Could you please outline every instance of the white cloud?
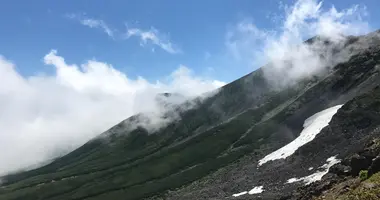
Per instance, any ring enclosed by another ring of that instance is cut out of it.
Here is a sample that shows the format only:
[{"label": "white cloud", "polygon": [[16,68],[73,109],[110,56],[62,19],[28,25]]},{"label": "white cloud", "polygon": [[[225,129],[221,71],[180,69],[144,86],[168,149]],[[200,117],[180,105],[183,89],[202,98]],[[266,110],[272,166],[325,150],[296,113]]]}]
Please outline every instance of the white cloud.
[{"label": "white cloud", "polygon": [[113,32],[104,21],[100,20],[90,19],[84,19],[80,21],[83,25],[88,26],[91,28],[99,28],[103,29],[103,30],[108,36],[113,37]]},{"label": "white cloud", "polygon": [[[110,28],[110,27],[105,21],[88,17],[84,14],[67,14],[66,17],[73,20],[79,21],[83,25],[92,28],[100,29],[110,37],[113,39],[128,39],[132,37],[137,37],[140,41],[140,46],[144,47],[150,45],[154,45],[160,48],[169,53],[174,54],[180,53],[183,51],[176,45],[170,41],[169,36],[160,32],[160,31],[153,27],[148,30],[144,30],[137,28],[130,28],[129,29],[127,25],[127,30],[125,34],[121,34],[119,30]],[[150,51],[155,52],[155,48],[153,46]]]},{"label": "white cloud", "polygon": [[68,14],[67,17],[74,20],[78,20],[82,25],[92,28],[95,28],[103,30],[103,32],[107,34],[109,37],[114,38],[115,31],[113,30],[102,20],[95,19],[89,18],[84,15],[72,14]]},{"label": "white cloud", "polygon": [[315,0],[297,0],[293,6],[281,5],[285,12],[282,18],[276,17],[276,23],[280,18],[280,29],[272,30],[261,29],[251,22],[253,20],[244,20],[236,25],[227,32],[226,37],[226,45],[228,50],[235,59],[251,64],[256,68],[270,62],[270,65],[264,68],[264,74],[268,80],[277,86],[281,86],[291,84],[300,79],[316,74],[333,61],[329,58],[320,58],[318,51],[326,48],[322,43],[316,43],[310,46],[302,44],[304,40],[317,35],[328,39],[336,44],[341,43],[344,38],[343,35],[357,35],[367,33],[370,31],[369,25],[365,20],[368,14],[364,6],[355,5],[347,9],[337,10],[334,6],[329,9],[323,9],[322,2]]},{"label": "white cloud", "polygon": [[44,63],[55,67],[56,73],[52,75],[22,77],[15,69],[14,65],[3,57],[0,57],[0,78],[2,82],[0,86],[0,125],[0,175],[4,173],[44,162],[60,154],[70,151],[124,119],[138,112],[158,110],[155,100],[156,94],[162,92],[180,93],[188,97],[193,97],[221,86],[225,83],[214,80],[209,80],[195,76],[186,66],[181,66],[164,80],[153,83],[143,78],[131,79],[125,74],[115,69],[112,65],[94,60],[90,60],[81,65],[67,64],[63,57],[57,55],[57,51],[53,50],[44,57]]},{"label": "white cloud", "polygon": [[157,46],[166,51],[169,53],[174,54],[179,53],[182,51],[167,38],[169,37],[162,34],[156,29],[152,27],[150,30],[143,30],[136,28],[127,28],[126,39],[127,37],[127,39],[134,36],[139,38],[140,40],[140,46],[144,46],[148,44],[152,44]]},{"label": "white cloud", "polygon": [[191,70],[185,66],[181,65],[180,67],[171,74],[172,83],[172,87],[176,90],[181,92],[179,93],[188,93],[185,91],[190,91],[194,88],[202,88],[202,90],[209,91],[216,87],[220,87],[224,85],[226,83],[216,80],[204,80],[193,75]]}]

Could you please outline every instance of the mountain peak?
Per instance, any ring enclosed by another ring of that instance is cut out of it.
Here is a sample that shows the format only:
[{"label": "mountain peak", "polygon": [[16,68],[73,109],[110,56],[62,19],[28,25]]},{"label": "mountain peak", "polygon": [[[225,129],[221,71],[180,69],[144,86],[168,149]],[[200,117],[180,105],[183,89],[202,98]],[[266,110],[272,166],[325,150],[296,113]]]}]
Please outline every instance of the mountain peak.
[{"label": "mountain peak", "polygon": [[[379,172],[378,162],[380,155],[379,148],[372,148],[380,138],[380,95],[378,87],[380,83],[380,40],[376,32],[365,36],[348,37],[348,44],[336,45],[337,53],[326,51],[337,62],[331,62],[332,68],[320,76],[312,79],[307,77],[295,86],[273,90],[262,73],[252,73],[221,88],[218,92],[199,102],[191,108],[164,117],[165,124],[149,133],[143,128],[130,129],[131,125],[138,123],[157,123],[138,115],[127,119],[133,124],[121,123],[107,131],[116,133],[121,137],[114,137],[115,133],[103,139],[113,140],[107,143],[100,138],[89,142],[78,149],[40,168],[3,177],[3,185],[0,189],[0,199],[53,199],[57,200],[72,199],[100,200],[105,199],[126,200],[151,199],[225,199],[232,198],[255,199],[278,199],[305,200],[317,196],[335,184],[354,179],[361,170],[368,170],[368,176]],[[157,93],[155,100],[163,110],[187,103],[186,98],[179,93]],[[315,42],[322,39],[314,38],[308,42]],[[165,120],[174,115],[175,120]],[[310,63],[305,62],[303,66],[308,67]],[[367,147],[368,142],[372,144],[371,148]]]}]

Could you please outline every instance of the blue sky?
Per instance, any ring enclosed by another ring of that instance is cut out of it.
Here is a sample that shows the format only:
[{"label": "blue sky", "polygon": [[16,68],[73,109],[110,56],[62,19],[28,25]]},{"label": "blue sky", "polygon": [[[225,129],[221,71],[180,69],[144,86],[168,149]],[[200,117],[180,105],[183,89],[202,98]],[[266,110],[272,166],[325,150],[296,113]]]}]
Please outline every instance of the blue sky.
[{"label": "blue sky", "polygon": [[[81,63],[90,58],[109,63],[132,78],[139,75],[151,81],[157,80],[169,74],[181,64],[193,70],[196,74],[229,82],[253,70],[257,67],[234,59],[230,56],[225,44],[226,34],[230,28],[240,21],[247,18],[251,19],[258,28],[265,29],[276,29],[277,24],[272,22],[272,16],[281,14],[280,3],[275,0],[260,1],[256,0],[222,1],[177,1],[173,0],[153,1],[142,0],[128,1],[102,1],[98,0],[68,1],[56,1],[38,0],[28,4],[21,0],[3,1],[0,10],[0,25],[3,29],[0,33],[0,54],[13,61],[17,66],[17,70],[24,75],[29,75],[37,73],[53,73],[54,69],[43,64],[42,59],[51,49],[56,49],[60,55],[64,57],[68,63]],[[148,31],[152,27],[158,30],[160,34],[180,49],[180,53],[172,54],[154,45],[146,45],[142,47],[138,38],[134,37],[127,39],[113,39],[107,36],[102,30],[87,27],[66,16],[71,14],[82,15],[92,19],[102,20],[111,28],[117,30],[121,34],[126,32],[126,23],[131,27]],[[348,7],[352,4],[365,4],[372,20],[380,17],[376,9],[380,7],[380,2],[373,0],[341,0],[331,1],[325,0],[324,7],[330,7],[333,3],[338,9]],[[374,21],[370,24],[377,28],[378,22]],[[283,1],[283,4],[290,4],[294,1]]]}]

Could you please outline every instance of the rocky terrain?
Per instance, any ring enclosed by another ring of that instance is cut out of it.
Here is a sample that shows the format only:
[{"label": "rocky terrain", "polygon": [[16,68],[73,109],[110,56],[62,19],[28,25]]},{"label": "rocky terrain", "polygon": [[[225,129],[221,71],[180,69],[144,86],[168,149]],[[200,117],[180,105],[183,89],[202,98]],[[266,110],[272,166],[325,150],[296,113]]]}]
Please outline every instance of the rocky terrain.
[{"label": "rocky terrain", "polygon": [[142,114],[129,118],[67,155],[62,157],[43,167],[2,177],[3,182],[0,191],[0,198],[5,200],[46,199],[56,200],[81,199],[95,200],[100,199],[182,199],[340,199],[378,199],[379,182],[380,132],[380,39],[377,31],[366,36],[348,37],[343,43],[333,44],[316,37],[305,42],[310,45],[320,42],[325,45],[318,50],[322,57],[329,57],[329,65],[316,76],[306,78],[292,85],[280,88],[273,88],[263,75],[265,67],[243,77],[225,86],[214,94],[187,101],[177,105],[170,105],[171,109],[165,114],[163,118],[177,117],[153,132],[137,122],[146,119]]}]

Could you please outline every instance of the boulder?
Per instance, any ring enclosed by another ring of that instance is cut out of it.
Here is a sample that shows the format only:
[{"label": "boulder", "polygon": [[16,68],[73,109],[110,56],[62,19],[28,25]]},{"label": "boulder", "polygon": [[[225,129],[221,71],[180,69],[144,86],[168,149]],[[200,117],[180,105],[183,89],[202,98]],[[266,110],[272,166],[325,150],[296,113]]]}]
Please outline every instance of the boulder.
[{"label": "boulder", "polygon": [[371,175],[380,171],[380,156],[377,156],[377,157],[373,159],[372,163],[368,170],[368,173],[370,177]]},{"label": "boulder", "polygon": [[354,154],[350,159],[350,166],[352,170],[351,169],[351,173],[353,176],[357,176],[361,170],[367,170],[370,166],[372,162],[372,160],[363,156],[362,156],[358,154]]},{"label": "boulder", "polygon": [[341,177],[347,176],[351,175],[351,172],[352,170],[350,166],[348,166],[341,164],[337,164],[333,166],[329,169],[329,173],[332,173],[337,175]]}]

